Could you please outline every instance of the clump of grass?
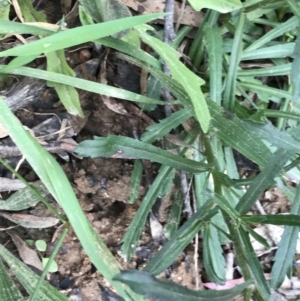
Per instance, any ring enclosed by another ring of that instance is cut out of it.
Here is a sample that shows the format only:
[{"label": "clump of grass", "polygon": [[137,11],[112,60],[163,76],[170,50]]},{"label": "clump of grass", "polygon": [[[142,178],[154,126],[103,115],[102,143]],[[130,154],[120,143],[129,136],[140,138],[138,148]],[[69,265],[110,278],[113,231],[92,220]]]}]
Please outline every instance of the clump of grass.
[{"label": "clump of grass", "polygon": [[[168,231],[169,239],[156,255],[151,259],[142,272],[134,271],[120,272],[119,265],[99,236],[86,219],[70,184],[60,166],[22,127],[0,97],[0,120],[44,184],[65,212],[68,220],[62,220],[67,231],[69,223],[73,228],[91,261],[125,300],[144,300],[144,296],[171,300],[227,300],[241,293],[249,299],[253,291],[258,300],[271,300],[271,290],[279,287],[292,266],[299,226],[299,188],[290,192],[287,179],[292,176],[299,183],[298,154],[300,143],[297,135],[299,128],[299,34],[295,31],[299,25],[300,10],[296,1],[248,1],[230,1],[234,6],[224,14],[224,7],[218,4],[205,11],[205,18],[189,50],[188,56],[194,68],[189,70],[179,59],[181,54],[152,35],[153,28],[141,24],[163,15],[157,14],[114,20],[114,13],[105,23],[93,24],[101,15],[93,16],[88,3],[80,7],[80,15],[83,26],[59,32],[43,29],[38,26],[7,21],[0,21],[1,33],[14,32],[44,36],[37,41],[0,52],[0,57],[17,56],[7,66],[1,66],[0,75],[11,74],[29,76],[45,80],[55,88],[68,112],[82,116],[82,112],[75,88],[133,101],[155,105],[166,105],[160,100],[74,77],[64,58],[64,49],[90,41],[114,48],[123,53],[118,56],[146,70],[173,94],[180,109],[158,123],[147,128],[140,141],[126,137],[115,136],[99,137],[80,143],[74,152],[84,157],[117,157],[135,159],[132,181],[132,202],[136,198],[143,168],[140,160],[145,159],[162,164],[159,171],[143,200],[124,237],[121,250],[123,258],[130,261],[152,207],[158,196],[165,197],[174,169],[184,171],[193,182],[196,194],[194,212],[184,224],[180,225],[181,206],[175,203],[165,227]],[[225,292],[190,291],[175,284],[162,282],[149,275],[158,275],[172,264],[176,258],[199,232],[202,232],[204,268],[211,281],[217,284],[225,284],[225,264],[221,245],[232,241],[238,262],[245,278],[245,283]],[[249,234],[267,247],[267,241],[252,230],[251,225],[256,223],[265,224],[286,225],[271,271],[271,281],[267,282],[249,239]],[[247,215],[262,193],[275,182],[293,204],[291,211],[288,215]],[[50,292],[50,287],[30,273],[31,283],[24,281],[24,275],[29,271],[0,245],[0,254],[13,269],[30,295],[44,296]],[[246,182],[239,178],[233,154],[233,148],[259,166],[261,172],[249,181],[246,192],[239,188]],[[173,129],[182,131],[182,126],[191,117],[194,121],[192,127],[182,133],[178,156],[151,144],[166,136]],[[151,56],[138,47],[121,39],[126,34],[133,34],[155,51],[155,55]],[[48,71],[22,67],[43,53],[47,56]],[[276,76],[290,76],[290,83],[286,79],[280,86],[268,85],[265,78],[271,79]],[[162,73],[161,62],[154,56],[157,55],[169,65],[171,76]],[[184,26],[179,33],[174,45],[178,45],[188,31]],[[35,290],[33,283],[42,285],[40,291]],[[64,300],[64,296],[56,292],[57,300]],[[119,37],[106,37],[120,32],[124,32]],[[59,68],[54,64],[58,59],[61,63]],[[205,73],[205,81],[197,75]],[[275,105],[277,110],[270,110],[271,105]],[[130,32],[123,31],[131,28]]]}]

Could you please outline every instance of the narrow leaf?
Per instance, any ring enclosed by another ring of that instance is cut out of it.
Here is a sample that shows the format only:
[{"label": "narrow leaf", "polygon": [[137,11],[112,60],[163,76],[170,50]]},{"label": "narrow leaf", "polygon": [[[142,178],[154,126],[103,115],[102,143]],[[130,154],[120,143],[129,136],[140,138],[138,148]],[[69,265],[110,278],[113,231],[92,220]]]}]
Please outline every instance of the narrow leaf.
[{"label": "narrow leaf", "polygon": [[242,220],[248,223],[265,224],[281,225],[292,226],[296,226],[300,227],[300,220],[299,215],[291,214],[283,214],[281,215],[249,215],[241,216]]},{"label": "narrow leaf", "polygon": [[242,293],[251,283],[249,281],[242,284],[238,285],[234,288],[229,290],[223,290],[221,294],[217,291],[208,291],[204,290],[198,291],[193,291],[172,282],[168,281],[157,280],[156,278],[149,274],[142,271],[133,270],[123,271],[113,279],[120,281],[124,283],[130,287],[136,292],[143,295],[147,298],[154,298],[155,300],[168,301],[170,300],[175,301],[222,301],[233,300],[234,297]]},{"label": "narrow leaf", "polygon": [[80,156],[121,158],[138,159],[146,159],[186,171],[197,173],[205,171],[212,167],[211,165],[193,161],[171,153],[149,144],[128,137],[116,136],[111,135],[106,138],[99,137],[95,137],[95,140],[87,140],[82,142],[75,148],[75,152]]},{"label": "narrow leaf", "polygon": [[31,43],[12,48],[8,50],[0,52],[0,57],[11,56],[26,56],[30,53],[32,55],[63,49],[98,39],[102,37],[111,35],[120,31],[130,28],[139,24],[147,22],[166,15],[163,13],[159,13],[157,14],[152,14],[121,19],[98,24],[89,25],[78,27],[65,31],[61,31],[50,36],[41,39]]},{"label": "narrow leaf", "polygon": [[205,133],[208,131],[210,123],[211,116],[203,93],[199,87],[205,83],[201,78],[197,76],[181,63],[179,59],[180,55],[177,51],[171,48],[161,41],[151,36],[146,33],[147,30],[151,29],[151,27],[144,25],[135,27],[138,31],[142,40],[153,48],[164,60],[168,65],[175,80],[181,82],[190,98],[193,105],[195,111],[196,117],[202,128]]}]

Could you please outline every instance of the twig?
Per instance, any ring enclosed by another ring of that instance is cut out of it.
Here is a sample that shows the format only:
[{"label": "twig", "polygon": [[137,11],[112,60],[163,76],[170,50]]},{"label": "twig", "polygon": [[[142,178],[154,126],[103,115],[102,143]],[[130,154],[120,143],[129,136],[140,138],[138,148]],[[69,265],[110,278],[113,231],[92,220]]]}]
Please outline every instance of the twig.
[{"label": "twig", "polygon": [[[74,149],[75,149],[76,145],[60,140],[62,141],[57,141],[48,145],[44,146],[43,147],[43,148],[51,153],[58,153],[64,151],[71,153],[73,153]],[[22,156],[22,153],[17,146],[4,146],[0,145],[0,157],[5,158],[13,157]]]},{"label": "twig", "polygon": [[174,6],[174,0],[166,0],[165,8],[164,12],[169,13],[166,17],[165,15],[164,24],[165,31],[164,34],[164,42],[167,43],[168,43],[176,38],[176,34],[174,30],[173,24]]},{"label": "twig", "polygon": [[[165,12],[169,13],[166,17],[165,15],[164,24],[164,37],[163,39],[165,44],[169,45],[171,40],[172,41],[176,38],[176,34],[174,30],[173,22],[174,8],[174,0],[166,0],[165,8]],[[168,102],[171,100],[171,96],[170,92],[167,88],[163,88],[163,96],[164,100]],[[164,109],[165,111],[166,116],[170,116],[172,112],[170,105],[165,105]],[[170,75],[170,70],[167,64],[164,61],[163,66],[163,70],[166,75]]]}]

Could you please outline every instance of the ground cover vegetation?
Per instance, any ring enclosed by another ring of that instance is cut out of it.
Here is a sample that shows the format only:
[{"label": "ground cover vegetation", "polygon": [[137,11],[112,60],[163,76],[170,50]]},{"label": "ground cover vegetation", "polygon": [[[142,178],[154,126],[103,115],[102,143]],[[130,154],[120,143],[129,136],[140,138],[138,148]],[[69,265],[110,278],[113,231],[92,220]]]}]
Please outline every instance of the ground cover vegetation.
[{"label": "ground cover vegetation", "polygon": [[[131,195],[127,201],[132,204],[140,197],[139,190],[148,161],[158,163],[159,167],[123,237],[120,253],[124,261],[130,261],[134,255],[141,235],[153,213],[152,209],[158,199],[163,200],[179,177],[183,183],[191,183],[192,191],[186,189],[170,208],[168,220],[163,226],[163,234],[158,234],[162,246],[141,269],[121,271],[119,263],[85,216],[68,178],[57,160],[23,127],[5,101],[4,97],[0,97],[0,123],[40,179],[42,187],[29,184],[1,158],[1,163],[26,184],[21,193],[16,192],[0,205],[2,211],[20,211],[34,206],[42,201],[56,218],[46,223],[13,221],[25,227],[44,228],[60,223],[63,229],[41,275],[36,274],[0,244],[1,300],[25,300],[3,264],[4,261],[33,300],[67,300],[69,299],[43,279],[71,227],[74,231],[91,262],[124,300],[145,300],[152,297],[161,300],[230,300],[242,293],[243,299],[271,300],[273,291],[280,287],[286,275],[290,276],[294,262],[300,222],[299,156],[300,84],[300,44],[299,39],[300,3],[295,0],[266,0],[189,1],[193,9],[203,13],[203,19],[197,31],[188,38],[190,42],[182,54],[180,50],[193,28],[181,25],[175,36],[170,28],[151,22],[160,18],[170,18],[168,12],[133,16],[122,1],[96,1],[81,0],[78,4],[79,25],[69,29],[64,19],[57,25],[49,24],[44,14],[34,8],[30,0],[0,1],[0,32],[2,36],[34,37],[33,41],[0,51],[0,58],[5,58],[0,68],[2,85],[15,75],[41,79],[54,88],[67,112],[83,118],[85,114],[81,107],[78,89],[103,95],[103,100],[121,115],[123,111],[111,98],[121,99],[136,104],[147,114],[159,109],[165,113],[154,123],[149,125],[139,137],[114,135],[85,139],[68,151],[82,158],[108,158],[132,160]],[[115,50],[117,57],[146,72],[147,94],[139,94],[109,85],[76,77],[65,56],[66,50],[89,42],[97,49],[109,48]],[[231,244],[245,282],[223,291],[211,290],[192,290],[172,282],[163,281],[156,277],[168,268],[191,242],[201,244],[203,269],[211,282],[223,286],[226,282],[224,246]],[[266,280],[263,269],[250,241],[250,235],[267,248],[270,247],[266,239],[252,229],[258,224],[286,225],[270,268],[270,280]],[[287,214],[249,214],[263,193],[276,185],[293,205]],[[251,177],[241,179],[234,152],[241,154],[257,166],[257,172]],[[44,70],[35,68],[30,64],[42,56],[47,64]],[[61,211],[44,199],[45,190],[49,192],[60,206]]]}]

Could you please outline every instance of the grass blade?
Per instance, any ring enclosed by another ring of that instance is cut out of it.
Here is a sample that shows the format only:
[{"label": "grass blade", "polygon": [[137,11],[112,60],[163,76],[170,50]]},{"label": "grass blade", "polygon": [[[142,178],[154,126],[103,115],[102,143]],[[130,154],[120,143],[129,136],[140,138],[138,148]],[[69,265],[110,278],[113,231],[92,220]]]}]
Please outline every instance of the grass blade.
[{"label": "grass blade", "polygon": [[161,41],[147,34],[146,31],[152,28],[145,26],[140,26],[136,27],[142,40],[154,49],[162,58],[168,65],[169,68],[174,79],[182,83],[186,91],[189,96],[194,108],[196,118],[200,124],[204,132],[207,133],[210,123],[211,116],[203,93],[199,87],[204,84],[203,80],[192,72],[179,61],[180,54],[176,51],[165,44]]},{"label": "grass blade", "polygon": [[240,61],[242,50],[242,41],[243,29],[246,18],[245,14],[240,10],[239,16],[235,33],[234,38],[228,70],[226,79],[225,84],[225,88],[223,96],[223,102],[224,108],[232,112],[234,111],[235,96],[236,90],[236,83],[238,66]]},{"label": "grass blade", "polygon": [[[0,121],[9,133],[12,139],[22,152],[41,180],[66,213],[69,220],[82,245],[90,259],[99,271],[115,288],[122,297],[126,300],[142,300],[131,291],[126,288],[122,287],[111,279],[119,272],[119,265],[109,250],[92,228],[90,224],[87,220],[82,210],[71,186],[65,174],[59,165],[50,154],[45,151],[36,141],[31,135],[26,132],[20,123],[9,109],[0,96]],[[6,120],[10,120],[9,124]]]},{"label": "grass blade", "polygon": [[198,291],[193,291],[172,282],[168,282],[157,279],[151,275],[141,271],[129,270],[127,271],[123,271],[115,277],[115,280],[125,283],[138,293],[143,295],[147,298],[156,299],[154,300],[169,301],[169,300],[176,301],[222,301],[233,300],[234,297],[242,293],[251,283],[251,281],[249,281],[235,287],[235,288],[228,290],[223,290],[221,295],[219,291],[208,291],[204,290]]},{"label": "grass blade", "polygon": [[86,140],[80,143],[74,150],[79,156],[87,157],[88,156],[93,158],[98,157],[128,158],[133,159],[145,159],[167,165],[180,170],[197,173],[209,170],[213,166],[208,164],[193,161],[171,153],[165,150],[163,150],[150,144],[134,139],[128,137],[116,136],[111,135],[107,137],[94,137],[96,140]]},{"label": "grass blade", "polygon": [[221,104],[222,88],[222,39],[220,29],[216,26],[212,26],[206,23],[203,28],[206,41],[207,45],[206,44],[208,56],[210,85],[210,98],[215,102],[220,105]]},{"label": "grass blade", "polygon": [[108,36],[132,27],[164,16],[166,13],[160,13],[156,14],[152,14],[121,19],[98,24],[88,25],[71,29],[70,30],[62,31],[28,44],[13,48],[0,52],[0,57],[11,56],[27,56],[29,52],[32,55],[38,55],[45,52],[50,52],[70,47],[99,39],[105,36]]},{"label": "grass blade", "polygon": [[[134,101],[144,103],[151,103],[156,104],[165,105],[164,101],[155,100],[132,92],[125,90],[102,84],[82,79],[76,78],[62,74],[36,69],[25,67],[21,67],[8,71],[9,75],[10,74],[26,76],[32,77],[59,83],[71,86],[88,91],[105,95],[112,97]],[[1,64],[0,67],[4,67]]]}]

